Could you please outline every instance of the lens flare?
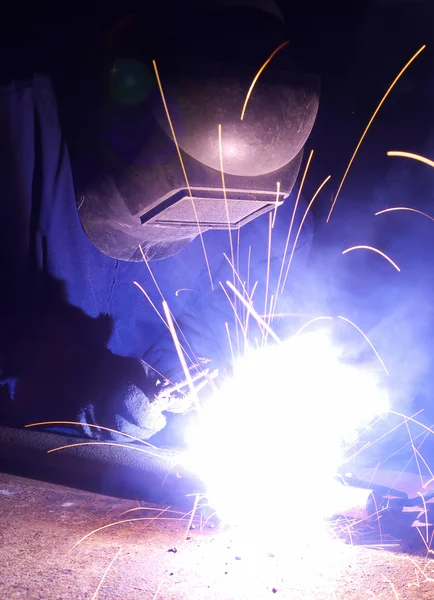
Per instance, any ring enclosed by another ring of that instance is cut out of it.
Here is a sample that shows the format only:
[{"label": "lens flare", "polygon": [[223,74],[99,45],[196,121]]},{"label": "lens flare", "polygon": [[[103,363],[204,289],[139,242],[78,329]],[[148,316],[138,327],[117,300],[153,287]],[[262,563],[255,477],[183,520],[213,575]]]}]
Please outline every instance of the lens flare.
[{"label": "lens flare", "polygon": [[326,329],[292,337],[281,344],[249,352],[235,363],[233,374],[210,400],[201,413],[196,427],[187,432],[188,453],[187,463],[205,482],[210,503],[225,523],[250,527],[255,526],[256,536],[261,517],[266,509],[266,530],[282,533],[282,513],[278,506],[291,515],[290,526],[292,536],[299,529],[305,540],[306,527],[314,527],[316,536],[319,524],[337,511],[342,500],[341,484],[336,482],[336,474],[344,459],[344,447],[356,439],[359,431],[373,419],[388,410],[388,397],[375,373],[344,363],[342,351],[333,344]]}]

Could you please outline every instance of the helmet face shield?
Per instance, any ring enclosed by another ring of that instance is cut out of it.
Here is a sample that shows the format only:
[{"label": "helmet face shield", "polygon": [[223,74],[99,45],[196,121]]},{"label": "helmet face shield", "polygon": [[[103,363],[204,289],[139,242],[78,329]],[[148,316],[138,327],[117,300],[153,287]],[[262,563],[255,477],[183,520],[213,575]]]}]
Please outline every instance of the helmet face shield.
[{"label": "helmet face shield", "polygon": [[284,68],[287,46],[270,63],[256,81],[241,118],[248,91],[260,65],[246,65],[239,61],[229,64],[209,59],[204,60],[163,58],[157,61],[164,100],[151,61],[146,64],[135,60],[118,60],[113,65],[109,87],[110,97],[105,99],[97,112],[88,117],[81,141],[70,154],[81,222],[92,242],[105,254],[120,260],[142,260],[140,246],[150,260],[172,255],[202,232],[212,229],[237,229],[273,208],[290,194],[298,174],[304,146],[313,126],[318,109],[319,83],[316,77],[289,72]]}]

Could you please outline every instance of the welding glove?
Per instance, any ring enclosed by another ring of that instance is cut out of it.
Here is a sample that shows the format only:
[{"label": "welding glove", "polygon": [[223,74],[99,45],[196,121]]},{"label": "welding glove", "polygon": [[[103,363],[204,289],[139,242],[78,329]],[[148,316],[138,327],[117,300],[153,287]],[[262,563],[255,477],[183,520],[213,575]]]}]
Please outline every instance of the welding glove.
[{"label": "welding glove", "polygon": [[[97,403],[93,402],[80,410],[78,419],[81,424],[81,429],[86,436],[98,439],[110,439],[124,443],[130,441],[129,436],[143,440],[148,440],[157,434],[166,426],[168,413],[177,414],[184,414],[192,407],[192,399],[189,394],[173,391],[164,387],[159,380],[155,381],[141,362],[131,359],[126,359],[131,361],[130,375],[121,385],[117,384],[118,394],[112,395],[109,402]],[[109,432],[105,431],[97,426],[103,424],[115,431]]]},{"label": "welding glove", "polygon": [[[140,439],[149,439],[165,426],[167,412],[185,412],[190,406],[192,401],[184,394],[167,394],[153,373],[138,359],[118,356],[106,349],[104,339],[92,344],[86,336],[77,333],[69,324],[57,316],[50,314],[24,320],[12,328],[12,334],[2,338],[9,343],[0,344],[0,422],[6,425],[20,427],[32,422],[53,421],[71,421],[80,423],[78,434],[95,439],[114,439],[125,442],[127,437],[100,429],[106,427]],[[77,428],[71,426],[57,425],[49,428],[59,432],[77,435]],[[98,320],[87,318],[87,327],[98,324]]]},{"label": "welding glove", "polygon": [[[153,399],[148,398],[141,389],[131,383],[124,391],[122,398],[117,398],[113,410],[104,409],[105,418],[101,421],[98,416],[98,407],[94,404],[89,404],[79,412],[79,420],[81,424],[83,433],[88,437],[103,439],[109,438],[117,441],[128,442],[127,436],[144,440],[148,440],[163,429],[166,424],[165,412],[182,412],[188,410],[191,404],[187,398],[185,401],[177,400],[174,406],[169,398],[158,396]],[[104,431],[97,426],[103,422],[119,433]],[[89,426],[94,424],[96,427]]]}]

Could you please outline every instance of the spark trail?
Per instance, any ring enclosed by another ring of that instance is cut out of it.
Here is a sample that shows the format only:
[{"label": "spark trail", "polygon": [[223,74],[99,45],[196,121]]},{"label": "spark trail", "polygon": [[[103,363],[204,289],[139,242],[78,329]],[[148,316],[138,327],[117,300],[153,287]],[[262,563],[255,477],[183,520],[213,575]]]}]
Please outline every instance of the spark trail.
[{"label": "spark trail", "polygon": [[193,211],[194,213],[203,250],[212,291],[214,289],[209,262],[203,237],[199,221],[198,215],[191,188],[178,142],[166,100],[159,73],[155,59],[153,61],[153,65],[160,93],[171,132],[176,148],[181,167],[188,191],[191,200]]},{"label": "spark trail", "polygon": [[252,93],[253,89],[261,74],[274,57],[281,49],[289,44],[289,39],[278,46],[271,54],[259,69],[252,82],[247,93],[241,113],[240,121],[243,121],[248,102]]},{"label": "spark trail", "polygon": [[330,219],[338,198],[347,176],[362,143],[376,116],[390,93],[398,81],[408,68],[427,46],[423,45],[410,59],[404,66],[392,82],[380,101],[371,117],[356,147],[345,171],[333,201],[328,215],[326,221],[328,223]]},{"label": "spark trail", "polygon": [[401,157],[408,158],[421,162],[433,168],[434,168],[434,161],[427,158],[418,154],[413,153],[409,152],[399,151],[388,151],[387,154],[389,156]]},{"label": "spark trail", "polygon": [[379,216],[379,215],[391,212],[400,211],[407,211],[416,213],[427,218],[432,221],[434,221],[434,218],[428,214],[420,210],[409,207],[392,207],[390,208],[384,209],[375,213],[375,216]]},{"label": "spark trail", "polygon": [[281,293],[283,293],[286,283],[288,277],[289,271],[291,265],[301,231],[310,210],[315,200],[323,188],[331,178],[329,174],[325,179],[320,185],[314,194],[306,209],[298,229],[292,249],[289,259],[284,279],[281,290]]},{"label": "spark trail", "polygon": [[360,249],[364,249],[372,251],[380,255],[384,258],[399,272],[401,271],[400,267],[386,254],[378,249],[374,247],[365,245],[357,245],[359,246],[354,246],[347,249],[342,252],[343,256],[344,255],[352,251]]}]

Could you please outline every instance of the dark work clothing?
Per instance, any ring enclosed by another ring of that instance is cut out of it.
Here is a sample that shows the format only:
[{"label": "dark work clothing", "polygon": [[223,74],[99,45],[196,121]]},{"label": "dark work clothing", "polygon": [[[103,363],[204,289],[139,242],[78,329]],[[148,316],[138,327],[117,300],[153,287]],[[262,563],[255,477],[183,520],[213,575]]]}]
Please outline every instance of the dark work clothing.
[{"label": "dark work clothing", "polygon": [[[162,314],[161,297],[145,264],[121,262],[111,259],[95,248],[82,229],[77,209],[67,149],[58,123],[55,99],[49,81],[36,75],[32,80],[17,82],[3,88],[0,93],[1,157],[0,193],[2,198],[1,236],[3,281],[1,366],[5,383],[2,388],[8,395],[7,406],[14,406],[14,424],[21,424],[34,419],[76,419],[86,406],[100,425],[120,425],[115,415],[123,414],[125,421],[132,418],[124,402],[126,393],[134,406],[138,388],[152,399],[156,392],[156,370],[168,377],[181,372],[171,335],[152,306],[135,285],[135,281],[146,290],[158,310]],[[233,343],[236,337],[231,307],[219,284],[234,277],[223,252],[230,258],[228,231],[216,231],[203,234],[214,285],[212,292],[200,239],[196,239],[176,256],[149,264],[153,275],[196,356],[211,358],[222,370],[230,363],[230,350],[224,322],[229,322]],[[241,230],[238,269],[242,280],[247,282],[250,263],[250,288],[259,280],[253,303],[260,313],[264,310],[268,244],[268,215],[255,220]],[[276,224],[273,230],[269,298],[275,291],[295,194],[277,212]],[[301,268],[309,250],[312,229],[309,217],[304,226],[293,265],[294,275]],[[301,202],[294,225],[296,231],[306,207]],[[138,361],[142,357],[152,368],[144,369]]]}]

